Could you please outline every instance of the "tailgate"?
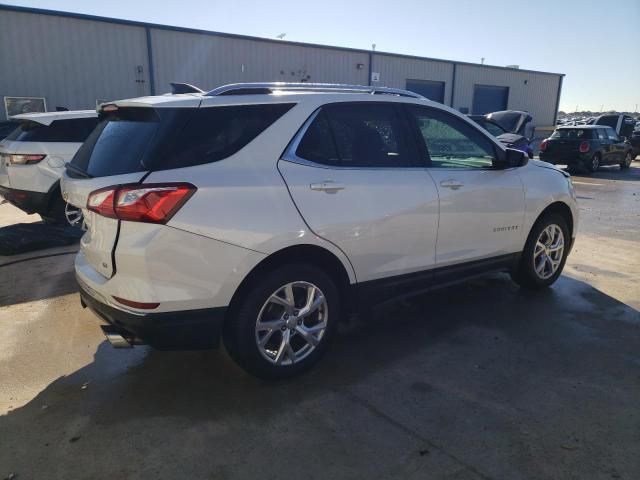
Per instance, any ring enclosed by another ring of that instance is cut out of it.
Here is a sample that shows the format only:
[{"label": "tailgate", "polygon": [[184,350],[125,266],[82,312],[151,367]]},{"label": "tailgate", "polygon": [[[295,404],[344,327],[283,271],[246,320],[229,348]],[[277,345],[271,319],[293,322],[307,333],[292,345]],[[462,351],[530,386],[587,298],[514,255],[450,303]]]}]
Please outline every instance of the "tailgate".
[{"label": "tailgate", "polygon": [[547,153],[560,156],[566,155],[575,154],[579,152],[579,146],[582,140],[572,139],[553,139],[548,142]]},{"label": "tailgate", "polygon": [[82,209],[87,227],[87,231],[81,240],[81,248],[87,260],[97,272],[107,278],[111,278],[115,272],[115,266],[112,261],[119,230],[119,220],[102,216],[87,210],[87,200],[90,193],[102,188],[114,185],[139,182],[146,172],[137,172],[128,174],[108,177],[88,178],[71,178],[65,172],[61,179],[61,187],[63,198],[69,203]]}]

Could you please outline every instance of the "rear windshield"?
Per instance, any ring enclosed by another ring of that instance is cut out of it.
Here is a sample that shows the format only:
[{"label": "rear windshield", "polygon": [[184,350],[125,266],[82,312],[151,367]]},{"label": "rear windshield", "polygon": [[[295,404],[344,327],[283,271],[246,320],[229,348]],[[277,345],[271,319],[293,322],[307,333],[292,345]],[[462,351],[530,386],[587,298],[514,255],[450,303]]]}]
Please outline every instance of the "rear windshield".
[{"label": "rear windshield", "polygon": [[84,118],[54,121],[49,125],[45,125],[32,121],[21,121],[17,127],[7,136],[6,140],[28,142],[69,142],[80,143],[84,141],[96,126],[99,121],[95,116],[90,118]]},{"label": "rear windshield", "polygon": [[[102,116],[98,126],[76,154],[71,163],[75,167],[93,177],[107,176],[154,170],[162,170],[185,167],[214,162],[231,156],[249,143],[291,108],[294,104],[259,104],[251,105],[199,108],[121,108],[117,111]],[[73,176],[73,170],[68,171]]]},{"label": "rear windshield", "polygon": [[576,128],[574,129],[559,129],[554,131],[550,138],[569,139],[580,139],[582,140],[587,139],[591,139],[595,138],[595,129],[584,129]]}]

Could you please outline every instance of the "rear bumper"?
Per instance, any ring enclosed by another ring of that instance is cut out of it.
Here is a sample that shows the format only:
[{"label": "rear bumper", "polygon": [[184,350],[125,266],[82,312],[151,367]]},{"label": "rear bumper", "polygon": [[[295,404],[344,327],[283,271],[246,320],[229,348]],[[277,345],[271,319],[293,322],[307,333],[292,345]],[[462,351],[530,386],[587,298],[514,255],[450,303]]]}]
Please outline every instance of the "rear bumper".
[{"label": "rear bumper", "polygon": [[147,313],[141,313],[122,310],[106,303],[96,297],[95,293],[77,277],[82,306],[89,308],[98,316],[118,329],[124,337],[134,337],[159,350],[183,350],[215,348],[219,345],[227,307],[221,307],[171,312]]},{"label": "rear bumper", "polygon": [[30,215],[36,213],[42,214],[47,212],[49,205],[48,203],[49,197],[48,193],[37,192],[31,191],[14,189],[3,186],[0,186],[0,196],[4,197],[7,201]]}]

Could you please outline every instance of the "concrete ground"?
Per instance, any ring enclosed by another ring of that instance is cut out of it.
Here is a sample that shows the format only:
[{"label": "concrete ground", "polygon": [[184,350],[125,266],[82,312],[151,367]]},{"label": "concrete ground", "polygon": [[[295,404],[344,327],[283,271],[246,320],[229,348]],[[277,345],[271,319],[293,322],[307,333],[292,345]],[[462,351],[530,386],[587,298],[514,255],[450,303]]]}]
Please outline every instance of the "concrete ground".
[{"label": "concrete ground", "polygon": [[[223,351],[160,353],[144,347],[116,351],[106,344],[95,316],[81,309],[72,276],[73,247],[0,259],[0,359],[0,479],[204,478],[407,479],[640,479],[640,162],[626,173],[610,167],[590,177],[574,177],[582,214],[577,242],[561,279],[548,291],[533,293],[519,290],[506,275],[495,275],[404,302],[382,306],[368,323],[360,322],[343,332],[322,362],[310,374],[275,385],[258,381],[238,370]],[[0,226],[22,219],[11,206],[1,205]],[[52,252],[58,256],[29,260]]]}]

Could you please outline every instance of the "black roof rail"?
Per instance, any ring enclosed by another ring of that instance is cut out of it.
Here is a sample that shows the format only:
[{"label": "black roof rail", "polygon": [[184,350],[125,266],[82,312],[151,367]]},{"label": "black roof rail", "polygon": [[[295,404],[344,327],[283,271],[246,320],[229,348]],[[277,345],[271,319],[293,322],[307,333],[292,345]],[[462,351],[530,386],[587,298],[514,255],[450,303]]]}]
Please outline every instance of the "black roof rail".
[{"label": "black roof rail", "polygon": [[199,88],[187,83],[175,82],[171,82],[170,84],[172,88],[172,94],[200,93],[204,93],[204,91]]}]

